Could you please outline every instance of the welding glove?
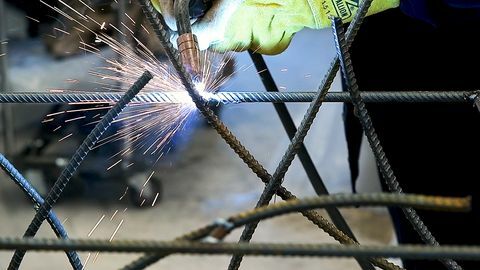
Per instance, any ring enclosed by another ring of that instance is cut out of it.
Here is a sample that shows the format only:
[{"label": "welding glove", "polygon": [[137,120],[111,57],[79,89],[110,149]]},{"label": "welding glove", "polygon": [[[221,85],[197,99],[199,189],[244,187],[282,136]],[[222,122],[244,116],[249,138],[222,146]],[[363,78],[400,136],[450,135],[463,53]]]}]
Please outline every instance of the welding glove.
[{"label": "welding glove", "polygon": [[[283,52],[288,46],[295,33],[305,28],[319,29],[329,27],[331,23],[330,16],[339,17],[345,22],[350,22],[358,8],[359,0],[214,0],[213,5],[203,17],[192,23],[192,31],[197,37],[201,50],[209,48],[218,51],[240,51],[251,49],[263,54],[277,54]],[[175,31],[177,26],[173,15],[173,0],[151,0],[155,7],[161,12],[170,28]],[[384,10],[398,6],[400,0],[374,0],[367,15],[375,14]]]}]

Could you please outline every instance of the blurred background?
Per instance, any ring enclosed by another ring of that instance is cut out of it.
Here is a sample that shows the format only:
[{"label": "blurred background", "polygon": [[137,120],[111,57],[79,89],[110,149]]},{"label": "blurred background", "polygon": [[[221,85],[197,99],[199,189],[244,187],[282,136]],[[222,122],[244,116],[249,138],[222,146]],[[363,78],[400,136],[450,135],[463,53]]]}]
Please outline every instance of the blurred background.
[{"label": "blurred background", "polygon": [[[148,239],[169,240],[221,217],[253,208],[264,186],[261,182],[212,129],[208,127],[198,115],[193,115],[189,124],[177,134],[167,152],[157,160],[137,152],[132,154],[129,162],[118,164],[111,157],[125,146],[119,141],[102,146],[89,155],[59,203],[54,208],[72,238],[110,238],[118,228],[114,239]],[[100,90],[98,79],[90,73],[107,64],[99,55],[79,49],[81,42],[90,44],[112,59],[118,56],[107,46],[101,46],[94,35],[80,31],[70,22],[46,5],[59,6],[56,1],[37,1],[0,0],[5,2],[0,14],[2,35],[0,41],[7,51],[0,53],[2,91]],[[76,114],[60,118],[61,112],[82,109],[79,105],[2,105],[1,135],[3,151],[42,194],[46,193],[91,126],[92,119],[98,114],[82,110]],[[313,91],[317,89],[335,53],[330,30],[315,31],[305,30],[297,34],[288,50],[281,55],[265,58],[280,89],[291,91]],[[272,173],[288,146],[289,140],[271,104],[239,104],[220,107],[218,111],[223,121],[260,162]],[[342,118],[342,104],[323,104],[305,143],[330,192],[352,192]],[[335,243],[332,239],[299,215],[295,214],[261,222],[253,241]],[[34,214],[33,206],[20,190],[2,172],[0,190],[0,236],[21,236]],[[341,210],[361,243],[386,244],[395,241],[390,220],[385,209],[362,209]],[[353,259],[252,258],[246,257],[242,269],[360,269]],[[93,13],[76,1],[65,1],[84,15],[95,16],[96,21],[120,25],[123,20],[142,21],[143,17],[136,3],[126,3],[123,8],[114,0],[95,1],[89,6],[97,10]],[[219,91],[265,91],[247,53],[235,53],[233,57],[236,72],[223,74],[229,78]],[[150,269],[223,269],[228,265],[229,257],[172,256],[154,265]],[[39,253],[29,252],[23,264],[23,269],[69,269],[68,261],[63,253]],[[301,164],[296,159],[285,177],[284,185],[300,198],[315,195]],[[362,150],[360,179],[356,186],[359,192],[378,191],[378,177],[369,148],[365,145]],[[90,257],[87,269],[117,269],[139,255],[82,254],[83,261]],[[162,60],[162,53],[154,37],[142,32],[138,38]],[[288,104],[288,108],[298,126],[309,104]],[[6,268],[12,252],[0,252],[0,268]],[[39,237],[54,237],[47,224],[42,226]],[[237,241],[241,230],[237,230],[225,241]],[[332,87],[332,91],[342,91],[338,77]],[[150,179],[147,186],[141,191],[146,179]],[[113,30],[106,33],[118,38]],[[101,29],[102,25],[86,27]],[[73,121],[77,116],[82,121]],[[160,111],[156,117],[163,117]]]}]

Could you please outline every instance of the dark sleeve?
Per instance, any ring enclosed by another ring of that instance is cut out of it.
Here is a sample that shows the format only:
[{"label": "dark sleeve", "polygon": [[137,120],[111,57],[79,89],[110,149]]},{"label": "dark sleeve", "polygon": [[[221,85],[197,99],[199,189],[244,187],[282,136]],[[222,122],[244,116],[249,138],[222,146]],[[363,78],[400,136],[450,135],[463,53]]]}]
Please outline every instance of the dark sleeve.
[{"label": "dark sleeve", "polygon": [[480,0],[442,0],[444,1],[436,0],[401,0],[400,4],[400,8],[403,13],[408,16],[425,22],[436,27],[446,24],[459,23],[471,20],[476,20],[480,19]]}]

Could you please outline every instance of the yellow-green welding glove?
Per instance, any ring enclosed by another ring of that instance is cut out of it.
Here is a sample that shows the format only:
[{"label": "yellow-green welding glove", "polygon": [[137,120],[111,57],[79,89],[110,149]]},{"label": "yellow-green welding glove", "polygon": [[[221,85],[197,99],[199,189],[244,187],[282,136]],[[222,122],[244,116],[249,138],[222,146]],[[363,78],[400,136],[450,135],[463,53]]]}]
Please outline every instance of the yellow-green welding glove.
[{"label": "yellow-green welding glove", "polygon": [[[304,28],[320,29],[330,26],[330,16],[339,17],[345,22],[350,21],[357,10],[359,5],[359,0],[215,0],[211,8],[204,17],[193,23],[192,30],[197,37],[201,49],[210,48],[219,51],[240,51],[251,49],[263,54],[279,54],[287,48],[294,34]],[[155,6],[161,11],[172,30],[176,29],[173,13],[173,0],[152,0]],[[368,16],[399,5],[399,0],[374,0],[369,10]]]}]

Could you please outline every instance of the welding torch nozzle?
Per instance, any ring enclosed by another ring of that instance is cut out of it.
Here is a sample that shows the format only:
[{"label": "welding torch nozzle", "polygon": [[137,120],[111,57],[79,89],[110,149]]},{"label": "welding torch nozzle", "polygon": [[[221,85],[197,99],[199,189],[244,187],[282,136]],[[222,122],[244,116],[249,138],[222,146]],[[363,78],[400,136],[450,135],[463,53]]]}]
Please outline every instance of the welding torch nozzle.
[{"label": "welding torch nozzle", "polygon": [[178,49],[182,63],[190,74],[192,75],[192,78],[201,78],[202,74],[200,64],[200,52],[197,39],[195,35],[191,33],[186,33],[179,36],[177,40]]}]

